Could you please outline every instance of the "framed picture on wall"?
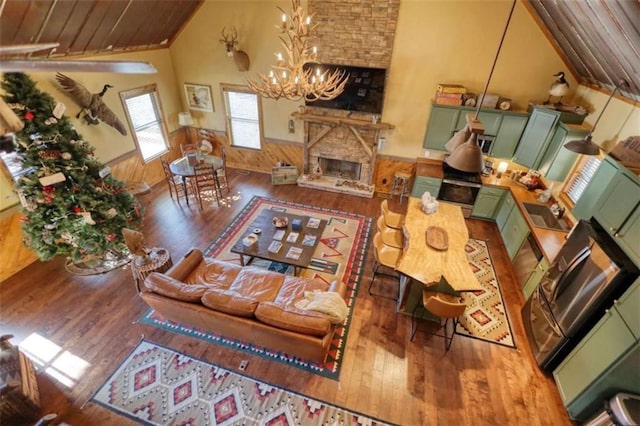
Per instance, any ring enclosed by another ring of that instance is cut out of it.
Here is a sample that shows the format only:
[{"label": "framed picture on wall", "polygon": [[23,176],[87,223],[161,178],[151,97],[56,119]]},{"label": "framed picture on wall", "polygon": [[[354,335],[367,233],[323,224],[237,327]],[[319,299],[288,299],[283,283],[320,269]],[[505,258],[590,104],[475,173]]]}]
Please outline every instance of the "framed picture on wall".
[{"label": "framed picture on wall", "polygon": [[202,85],[189,83],[185,83],[184,86],[185,94],[189,108],[189,109],[209,112],[213,112],[214,109],[211,91],[211,87],[206,85]]}]

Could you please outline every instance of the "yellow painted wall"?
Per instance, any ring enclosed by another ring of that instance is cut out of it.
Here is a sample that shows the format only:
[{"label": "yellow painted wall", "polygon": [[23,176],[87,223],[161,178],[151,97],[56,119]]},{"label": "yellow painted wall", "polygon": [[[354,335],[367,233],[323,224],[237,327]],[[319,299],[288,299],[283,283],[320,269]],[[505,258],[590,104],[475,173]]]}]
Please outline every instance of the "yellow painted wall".
[{"label": "yellow painted wall", "polygon": [[[281,14],[275,6],[279,6],[285,10],[290,8],[290,1],[215,1],[204,3],[170,48],[176,74],[177,83],[182,91],[182,107],[186,111],[187,105],[182,87],[184,83],[211,85],[215,112],[191,111],[196,126],[208,128],[221,131],[225,131],[225,119],[220,84],[246,84],[246,79],[255,79],[258,72],[266,73],[275,59],[275,53],[282,50],[275,25],[279,22]],[[303,123],[298,123],[295,134],[288,133],[287,125],[290,114],[302,103],[284,100],[275,101],[266,99],[262,101],[263,111],[264,134],[267,138],[303,142]],[[245,72],[238,71],[232,58],[227,56],[225,46],[219,41],[224,27],[229,34],[233,26],[237,29],[239,48],[248,54],[251,62],[249,71]]]},{"label": "yellow painted wall", "polygon": [[[181,109],[180,96],[168,48],[159,50],[86,58],[82,60],[138,60],[151,62],[159,72],[155,74],[76,73],[66,72],[64,74],[82,84],[93,93],[100,92],[104,84],[110,84],[115,87],[108,90],[103,99],[127,127],[128,136],[123,136],[114,128],[102,123],[96,126],[87,125],[83,120],[74,118],[80,109],[68,95],[59,86],[55,79],[55,73],[30,73],[30,77],[36,82],[39,89],[49,94],[56,100],[65,104],[66,108],[65,114],[73,123],[85,140],[95,147],[95,155],[103,164],[135,149],[135,145],[118,92],[153,83],[157,84],[163,109],[165,113],[169,133],[177,127],[177,114]],[[16,204],[16,198],[9,195],[12,185],[4,175],[0,175],[0,211]]]}]

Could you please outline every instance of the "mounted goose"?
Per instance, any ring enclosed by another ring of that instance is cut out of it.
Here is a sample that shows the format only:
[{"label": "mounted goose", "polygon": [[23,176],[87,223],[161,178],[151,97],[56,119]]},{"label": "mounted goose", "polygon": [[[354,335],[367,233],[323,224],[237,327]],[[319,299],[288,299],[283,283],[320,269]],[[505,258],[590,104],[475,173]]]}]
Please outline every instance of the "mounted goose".
[{"label": "mounted goose", "polygon": [[96,125],[101,121],[117,129],[121,134],[126,136],[127,132],[125,126],[103,101],[103,97],[107,90],[113,86],[105,84],[101,92],[93,94],[88,91],[83,85],[60,73],[56,73],[56,78],[59,83],[71,96],[74,100],[82,109],[76,116],[77,119],[84,112],[84,118],[87,123]]},{"label": "mounted goose", "polygon": [[557,103],[558,104],[562,105],[562,99],[569,91],[569,83],[564,79],[565,73],[563,72],[559,72],[553,76],[558,78],[557,80],[551,84],[549,91],[549,96],[545,104],[550,104],[551,97],[558,97],[559,99]]}]

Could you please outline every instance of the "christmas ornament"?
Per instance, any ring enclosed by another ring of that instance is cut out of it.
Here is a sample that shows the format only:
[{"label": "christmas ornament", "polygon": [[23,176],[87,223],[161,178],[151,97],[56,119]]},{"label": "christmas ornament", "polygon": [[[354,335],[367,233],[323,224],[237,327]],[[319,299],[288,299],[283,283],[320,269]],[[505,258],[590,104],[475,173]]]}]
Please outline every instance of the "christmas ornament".
[{"label": "christmas ornament", "polygon": [[55,106],[53,110],[53,115],[58,119],[60,119],[63,115],[66,109],[66,107],[63,103],[59,102],[55,105]]},{"label": "christmas ornament", "polygon": [[107,235],[107,241],[112,242],[116,240],[117,238],[118,237],[114,234],[111,234]]},{"label": "christmas ornament", "polygon": [[72,158],[72,157],[71,153],[67,152],[63,152],[61,155],[62,158],[66,160],[71,160]]},{"label": "christmas ornament", "polygon": [[117,210],[114,208],[110,208],[107,212],[107,216],[110,218],[112,218],[116,216],[117,214]]},{"label": "christmas ornament", "polygon": [[84,220],[86,224],[90,225],[94,225],[96,224],[91,215],[91,212],[79,212],[78,214],[83,217]]},{"label": "christmas ornament", "polygon": [[55,184],[61,182],[65,181],[66,179],[65,175],[61,172],[45,176],[39,178],[41,185],[46,186]]},{"label": "christmas ornament", "polygon": [[33,113],[31,111],[27,111],[24,115],[24,118],[27,120],[31,121],[35,117]]},{"label": "christmas ornament", "polygon": [[50,125],[55,124],[57,123],[57,119],[54,117],[49,117],[51,118],[47,118],[44,122],[46,125]]}]

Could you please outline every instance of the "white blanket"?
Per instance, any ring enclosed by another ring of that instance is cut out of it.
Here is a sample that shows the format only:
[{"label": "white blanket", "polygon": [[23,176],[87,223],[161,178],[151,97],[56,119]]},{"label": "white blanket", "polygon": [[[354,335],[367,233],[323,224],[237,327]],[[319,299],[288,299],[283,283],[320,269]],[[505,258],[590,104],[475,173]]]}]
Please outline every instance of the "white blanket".
[{"label": "white blanket", "polygon": [[295,305],[298,309],[317,311],[327,315],[333,324],[337,324],[341,323],[346,319],[348,312],[347,306],[343,298],[337,292],[309,291],[304,291],[304,299],[299,300]]}]

